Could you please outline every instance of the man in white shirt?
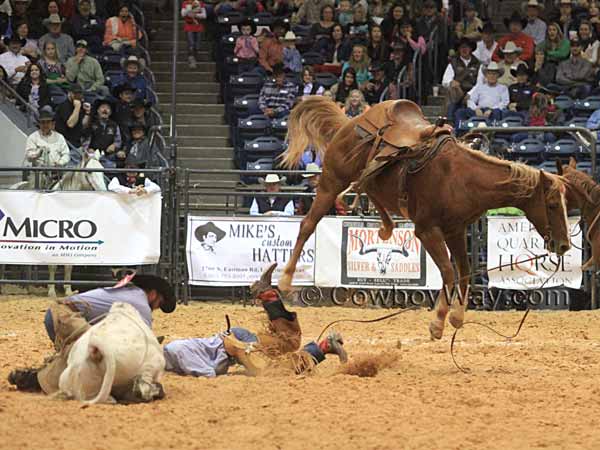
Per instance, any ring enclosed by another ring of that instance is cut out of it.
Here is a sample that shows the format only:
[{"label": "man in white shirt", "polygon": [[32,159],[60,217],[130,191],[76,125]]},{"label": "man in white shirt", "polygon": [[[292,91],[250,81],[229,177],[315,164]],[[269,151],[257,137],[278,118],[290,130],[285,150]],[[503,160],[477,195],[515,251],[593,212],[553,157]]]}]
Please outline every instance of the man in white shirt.
[{"label": "man in white shirt", "polygon": [[467,107],[457,111],[456,116],[456,127],[458,128],[461,121],[466,120],[474,116],[486,118],[490,121],[502,120],[502,110],[507,108],[509,101],[509,92],[506,86],[498,83],[498,78],[502,75],[503,69],[498,66],[498,64],[492,61],[483,71],[486,83],[478,83],[468,94]]},{"label": "man in white shirt", "polygon": [[15,32],[11,37],[7,37],[3,39],[4,44],[8,50],[0,55],[0,66],[2,66],[6,72],[8,78],[8,82],[13,86],[16,86],[22,79],[31,61],[25,56],[20,53],[22,48],[26,42],[18,37]]},{"label": "man in white shirt", "polygon": [[54,114],[50,106],[46,106],[41,109],[39,113],[39,130],[33,133],[27,138],[26,145],[26,159],[35,167],[64,167],[69,163],[70,157],[70,152],[66,141],[62,135],[54,130]]},{"label": "man in white shirt", "polygon": [[494,29],[492,23],[486,22],[481,30],[481,40],[477,42],[476,48],[473,54],[480,62],[482,65],[486,65],[490,63],[492,59],[492,56],[497,46],[497,44],[494,38]]},{"label": "man in white shirt", "polygon": [[250,215],[290,216],[294,216],[294,204],[293,200],[281,197],[276,195],[281,189],[281,184],[285,181],[285,177],[281,178],[276,174],[268,174],[265,179],[258,179],[264,185],[266,193],[272,193],[272,196],[258,197],[254,198],[250,210]]}]

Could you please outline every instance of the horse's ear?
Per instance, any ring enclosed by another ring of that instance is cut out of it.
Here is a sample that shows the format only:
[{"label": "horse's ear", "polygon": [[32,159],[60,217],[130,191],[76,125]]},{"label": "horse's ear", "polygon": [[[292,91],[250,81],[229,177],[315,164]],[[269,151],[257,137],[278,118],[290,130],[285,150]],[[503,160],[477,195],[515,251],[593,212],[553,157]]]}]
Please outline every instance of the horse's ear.
[{"label": "horse's ear", "polygon": [[569,166],[574,169],[576,169],[577,162],[575,158],[571,156],[569,162]]},{"label": "horse's ear", "polygon": [[562,176],[563,175],[563,171],[562,162],[559,157],[558,159],[557,157],[556,162],[557,174]]}]

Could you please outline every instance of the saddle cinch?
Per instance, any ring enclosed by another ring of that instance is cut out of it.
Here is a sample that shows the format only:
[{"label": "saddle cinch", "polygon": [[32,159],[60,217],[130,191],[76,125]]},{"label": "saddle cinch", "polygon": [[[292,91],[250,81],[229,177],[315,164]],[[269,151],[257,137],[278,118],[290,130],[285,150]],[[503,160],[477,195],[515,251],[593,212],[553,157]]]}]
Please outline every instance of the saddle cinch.
[{"label": "saddle cinch", "polygon": [[[438,138],[451,135],[452,127],[446,124],[441,126],[430,123],[423,115],[420,108],[414,102],[407,100],[389,100],[381,103],[373,107],[357,118],[355,130],[361,138],[360,145],[372,142],[365,168],[361,175],[359,184],[363,184],[367,179],[378,173],[391,162],[400,160],[411,161],[413,167],[422,167],[438,150],[442,141]],[[436,143],[429,148],[420,145],[428,142]]]}]

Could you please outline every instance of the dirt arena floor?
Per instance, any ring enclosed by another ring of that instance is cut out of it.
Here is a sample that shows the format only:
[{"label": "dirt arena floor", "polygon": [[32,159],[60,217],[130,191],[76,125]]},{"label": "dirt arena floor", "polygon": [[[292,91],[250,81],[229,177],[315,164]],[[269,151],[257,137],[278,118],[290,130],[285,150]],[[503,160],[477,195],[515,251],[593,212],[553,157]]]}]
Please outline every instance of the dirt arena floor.
[{"label": "dirt arena floor", "polygon": [[[172,449],[449,449],[600,448],[600,312],[532,312],[517,340],[507,342],[478,327],[466,328],[460,336],[457,359],[472,370],[467,374],[460,373],[450,360],[449,334],[440,342],[430,342],[426,331],[431,312],[413,310],[390,320],[374,324],[341,324],[336,328],[343,333],[351,358],[384,354],[398,357],[392,365],[371,378],[341,374],[337,357],[328,358],[313,376],[295,376],[285,372],[269,377],[249,378],[239,369],[216,379],[199,379],[168,374],[162,379],[168,398],[150,405],[98,405],[86,408],[73,401],[57,401],[38,394],[18,393],[5,381],[11,368],[39,363],[52,348],[43,331],[42,318],[48,301],[40,297],[0,296],[0,449],[83,449],[87,450]],[[218,304],[197,303],[179,308],[172,315],[156,314],[155,332],[169,340],[191,336],[208,336],[224,328],[224,314],[229,314],[235,326],[254,328],[260,325],[262,314],[258,308]],[[306,341],[316,337],[327,322],[343,318],[372,318],[385,314],[385,310],[334,308],[297,308]],[[468,316],[511,334],[523,313],[510,312],[480,313]]]}]

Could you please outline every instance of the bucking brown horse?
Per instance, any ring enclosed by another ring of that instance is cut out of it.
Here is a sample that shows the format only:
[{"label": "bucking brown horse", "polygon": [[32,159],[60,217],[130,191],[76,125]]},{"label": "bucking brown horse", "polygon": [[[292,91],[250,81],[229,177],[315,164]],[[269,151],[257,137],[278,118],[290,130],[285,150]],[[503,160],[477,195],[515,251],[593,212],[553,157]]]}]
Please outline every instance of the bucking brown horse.
[{"label": "bucking brown horse", "polygon": [[567,191],[567,201],[569,209],[579,209],[583,219],[587,225],[587,232],[584,239],[590,243],[592,251],[591,257],[582,265],[582,270],[586,270],[591,268],[595,265],[600,268],[600,185],[593,180],[590,176],[583,172],[576,169],[576,160],[571,157],[569,164],[563,166],[561,162],[557,160],[557,166],[558,174],[563,176],[569,182],[569,188]]},{"label": "bucking brown horse", "polygon": [[[470,266],[467,254],[466,230],[468,225],[474,222],[489,209],[511,206],[522,209],[545,241],[548,249],[562,256],[570,247],[565,192],[565,181],[560,177],[517,163],[500,160],[470,149],[449,135],[445,128],[427,122],[417,104],[404,100],[381,102],[360,116],[349,120],[335,103],[323,97],[311,96],[297,105],[290,115],[288,122],[289,147],[282,162],[289,167],[296,166],[307,146],[312,145],[323,154],[323,170],[315,201],[302,222],[294,250],[279,281],[279,287],[284,291],[291,290],[292,278],[304,245],[320,220],[330,210],[339,194],[373,167],[369,160],[377,161],[376,154],[391,158],[393,163],[382,166],[362,187],[381,215],[380,237],[385,240],[390,238],[394,225],[390,214],[398,214],[408,218],[415,224],[415,232],[441,272],[445,288],[438,296],[434,318],[429,327],[432,338],[441,339],[449,309],[449,322],[457,328],[462,326],[468,301],[453,302],[445,293],[453,292],[457,275],[462,293],[466,294],[469,281]],[[394,154],[401,160],[404,155],[411,155],[411,160],[393,162]],[[448,250],[453,258],[457,269],[455,273]],[[412,160],[420,160],[419,164],[411,166]]]}]

